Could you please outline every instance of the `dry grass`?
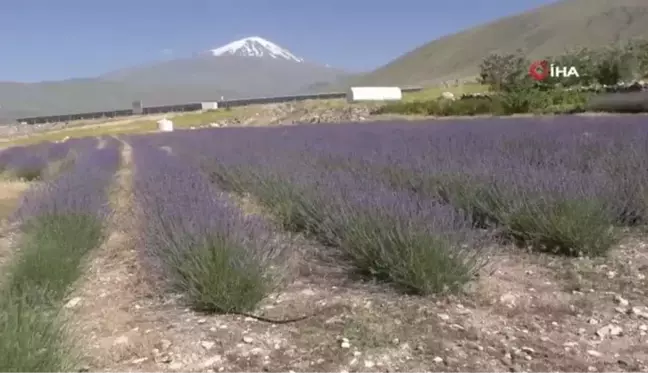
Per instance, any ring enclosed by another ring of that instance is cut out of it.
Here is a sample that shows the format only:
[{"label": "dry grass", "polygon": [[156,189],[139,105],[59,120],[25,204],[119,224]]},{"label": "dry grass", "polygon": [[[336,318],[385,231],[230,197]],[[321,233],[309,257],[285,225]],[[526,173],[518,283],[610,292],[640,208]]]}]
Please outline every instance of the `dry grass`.
[{"label": "dry grass", "polygon": [[[3,266],[12,257],[14,249],[13,244],[16,235],[12,233],[7,221],[18,207],[22,194],[30,187],[30,183],[22,181],[6,180],[0,180],[0,266]],[[4,279],[0,278],[0,284]]]},{"label": "dry grass", "polygon": [[[47,141],[59,141],[69,137],[70,138],[95,137],[122,134],[136,134],[152,132],[157,130],[157,125],[156,121],[164,117],[164,115],[157,115],[138,119],[123,119],[107,122],[94,123],[81,126],[75,126],[64,129],[46,132],[38,133],[28,136],[11,139],[0,144],[0,148],[22,145],[29,145]],[[240,115],[251,109],[247,108],[238,108],[230,110],[220,110],[182,114],[169,114],[168,117],[173,119],[175,127],[182,129],[218,121],[237,115]]]},{"label": "dry grass", "polygon": [[156,130],[157,126],[156,122],[152,120],[142,120],[134,122],[130,122],[127,124],[113,125],[109,123],[59,130],[48,132],[37,133],[29,136],[12,139],[4,143],[0,144],[1,147],[7,147],[25,145],[29,145],[47,141],[60,141],[66,138],[73,138],[94,137],[119,134],[129,134],[150,132]]},{"label": "dry grass", "polygon": [[[38,133],[28,136],[20,137],[0,142],[0,149],[14,146],[35,144],[46,141],[60,141],[66,138],[96,137],[123,134],[137,134],[153,132],[157,130],[157,120],[167,117],[173,120],[175,129],[183,129],[204,126],[214,122],[218,122],[238,117],[243,123],[268,109],[269,105],[250,105],[250,106],[187,113],[150,116],[136,119],[123,119],[106,122],[106,121],[75,126],[64,129]],[[336,100],[310,100],[299,104],[306,109],[321,108],[341,108],[351,105],[342,99]]]},{"label": "dry grass", "polygon": [[24,181],[4,180],[0,180],[0,222],[1,222],[11,215],[18,205],[21,195],[30,187],[30,183]]}]

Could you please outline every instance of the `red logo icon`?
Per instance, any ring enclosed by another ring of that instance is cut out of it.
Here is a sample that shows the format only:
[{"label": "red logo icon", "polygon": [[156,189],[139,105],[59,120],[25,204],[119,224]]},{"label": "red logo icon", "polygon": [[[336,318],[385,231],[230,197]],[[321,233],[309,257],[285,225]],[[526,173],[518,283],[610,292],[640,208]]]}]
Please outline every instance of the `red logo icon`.
[{"label": "red logo icon", "polygon": [[550,74],[550,69],[549,62],[545,60],[540,61],[536,61],[531,64],[529,70],[529,74],[533,79],[537,81],[541,81],[547,78]]}]

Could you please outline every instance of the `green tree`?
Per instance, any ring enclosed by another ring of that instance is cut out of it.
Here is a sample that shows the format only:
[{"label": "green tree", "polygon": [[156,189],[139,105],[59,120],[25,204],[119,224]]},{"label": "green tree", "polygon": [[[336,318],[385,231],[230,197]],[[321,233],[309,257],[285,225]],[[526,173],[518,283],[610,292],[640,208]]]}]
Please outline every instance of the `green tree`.
[{"label": "green tree", "polygon": [[485,58],[480,65],[480,83],[489,86],[492,91],[503,92],[518,90],[525,87],[529,87],[533,86],[533,82],[528,73],[530,61],[524,57],[520,50],[515,53],[509,54],[492,54]]}]

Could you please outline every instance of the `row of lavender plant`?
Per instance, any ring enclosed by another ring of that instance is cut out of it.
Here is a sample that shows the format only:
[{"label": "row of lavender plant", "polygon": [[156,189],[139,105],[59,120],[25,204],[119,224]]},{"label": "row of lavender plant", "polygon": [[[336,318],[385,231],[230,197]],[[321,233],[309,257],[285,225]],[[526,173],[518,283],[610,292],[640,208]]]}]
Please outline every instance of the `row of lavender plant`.
[{"label": "row of lavender plant", "polygon": [[616,118],[614,124],[607,118],[560,117],[549,120],[492,120],[456,122],[429,126],[399,123],[296,127],[288,129],[228,129],[220,131],[179,134],[159,137],[161,141],[190,142],[197,153],[217,155],[222,166],[220,173],[230,172],[258,161],[249,159],[277,158],[274,163],[286,162],[298,158],[319,160],[313,167],[340,168],[378,180],[387,180],[395,189],[408,189],[427,198],[448,203],[471,215],[480,227],[503,229],[508,235],[540,248],[571,255],[580,254],[594,255],[604,253],[616,240],[615,231],[608,228],[613,224],[630,225],[643,223],[648,212],[645,187],[648,171],[645,155],[648,150],[646,132],[640,120],[632,117]]},{"label": "row of lavender plant", "polygon": [[18,146],[11,147],[0,151],[0,172],[10,177],[17,178],[29,181],[41,179],[45,176],[49,166],[56,162],[61,161],[74,155],[69,152],[82,152],[94,148],[99,140],[95,138],[80,138],[78,139],[72,139],[65,142],[43,142],[32,145]]},{"label": "row of lavender plant", "polygon": [[[645,186],[648,179],[648,167],[646,160],[648,137],[641,121],[630,117],[612,126],[606,118],[589,119],[563,117],[547,122],[538,121],[492,122],[437,128],[433,138],[424,135],[427,129],[410,131],[412,137],[402,142],[419,153],[406,159],[398,158],[406,149],[392,146],[380,155],[359,151],[362,162],[358,162],[357,150],[365,139],[354,137],[348,139],[346,148],[329,150],[325,157],[332,155],[346,165],[352,162],[356,170],[373,169],[381,177],[387,177],[392,184],[408,187],[432,198],[440,198],[472,214],[482,226],[500,226],[510,235],[534,246],[571,255],[582,253],[592,255],[605,253],[617,239],[615,232],[609,228],[613,225],[632,225],[645,223],[648,210]],[[391,135],[382,138],[398,138],[393,130]],[[349,155],[349,149],[354,149],[356,155]]]},{"label": "row of lavender plant", "polygon": [[12,177],[23,179],[29,181],[42,178],[44,172],[50,163],[61,160],[67,156],[71,147],[69,143],[65,143],[44,142],[35,145],[11,147],[0,152],[0,172],[4,173]]},{"label": "row of lavender plant", "polygon": [[[406,149],[387,146],[389,153],[366,160],[360,164],[371,169],[378,165],[376,172],[381,177],[387,176],[393,184],[408,187],[432,198],[440,198],[472,214],[482,226],[499,225],[514,236],[543,249],[552,249],[571,255],[580,253],[597,254],[605,252],[615,240],[614,231],[608,229],[612,223],[623,224],[635,224],[641,221],[647,210],[644,189],[646,174],[645,158],[640,155],[646,153],[646,133],[638,122],[628,121],[612,128],[606,121],[568,118],[559,118],[549,122],[488,122],[437,129],[432,142],[424,131],[411,131],[413,137],[404,142],[409,149],[424,150],[419,157],[398,158]],[[343,155],[344,163],[358,163],[357,156]],[[358,149],[364,139],[353,139],[357,144],[349,144],[346,149]]]},{"label": "row of lavender plant", "polygon": [[430,293],[459,288],[472,277],[481,263],[481,237],[471,229],[471,222],[465,215],[436,201],[423,198],[406,190],[392,188],[380,181],[344,170],[321,167],[313,153],[303,147],[304,138],[285,140],[272,131],[261,130],[257,133],[244,129],[218,131],[218,140],[207,132],[196,135],[192,133],[157,137],[158,144],[165,141],[173,144],[174,151],[189,159],[202,155],[199,160],[219,184],[239,192],[251,192],[281,219],[286,229],[306,231],[325,244],[336,247],[359,272],[381,279],[388,280],[413,293]]},{"label": "row of lavender plant", "polygon": [[36,185],[27,192],[15,216],[23,229],[16,256],[5,268],[0,297],[0,371],[75,371],[77,347],[66,338],[65,325],[58,313],[71,285],[78,279],[82,271],[81,264],[88,251],[100,245],[105,233],[105,222],[110,213],[108,194],[112,179],[120,163],[120,155],[118,143],[113,142],[102,150],[82,146],[72,167],[55,179]]},{"label": "row of lavender plant", "polygon": [[[77,260],[88,250],[94,247],[101,240],[104,224],[109,212],[107,189],[120,162],[119,147],[115,145],[101,149],[86,150],[80,153],[73,168],[56,179],[30,188],[24,195],[14,218],[20,223],[24,232],[25,246],[34,247],[33,257],[25,250],[19,257],[20,263],[24,264],[29,271],[18,271],[13,273],[9,282],[18,289],[31,286],[29,281],[41,282],[41,278],[49,280],[50,276],[55,275],[60,284],[48,284],[57,298],[63,297],[65,283],[69,283],[69,276],[77,276],[71,271],[60,272],[51,268],[64,268],[72,261]],[[46,247],[39,249],[40,244]],[[48,270],[44,269],[53,266]]]},{"label": "row of lavender plant", "polygon": [[[646,133],[637,122],[626,122],[623,127],[610,128],[609,123],[588,120],[572,122],[560,118],[551,123],[534,122],[528,123],[504,122],[461,123],[433,128],[408,128],[409,137],[399,136],[405,127],[385,127],[372,130],[383,134],[373,133],[374,142],[366,146],[371,131],[348,132],[344,146],[321,148],[318,156],[325,165],[350,169],[358,173],[369,173],[380,179],[386,179],[395,187],[407,188],[433,199],[439,199],[469,213],[480,227],[499,227],[509,236],[538,248],[570,255],[584,254],[595,255],[605,253],[617,239],[615,231],[610,229],[612,224],[637,224],[646,214],[645,184],[647,168],[642,154],[646,154]],[[380,141],[392,143],[380,148]]]},{"label": "row of lavender plant", "polygon": [[131,138],[135,170],[133,182],[135,200],[142,228],[139,228],[143,260],[158,278],[170,286],[169,290],[181,292],[194,309],[210,312],[232,312],[249,311],[277,285],[275,269],[281,264],[281,247],[272,242],[269,228],[260,216],[246,216],[225,194],[213,187],[201,170],[186,163],[177,157],[153,145],[145,138]]}]

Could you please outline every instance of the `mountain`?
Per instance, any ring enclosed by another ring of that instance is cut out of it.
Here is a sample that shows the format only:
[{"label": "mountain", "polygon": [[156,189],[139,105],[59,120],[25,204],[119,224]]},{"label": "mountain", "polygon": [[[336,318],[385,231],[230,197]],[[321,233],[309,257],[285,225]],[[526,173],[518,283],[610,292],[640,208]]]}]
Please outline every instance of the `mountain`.
[{"label": "mountain", "polygon": [[348,84],[387,84],[406,85],[431,84],[446,80],[474,76],[478,74],[478,66],[482,59],[492,52],[513,52],[517,49],[522,49],[531,59],[560,54],[571,47],[599,47],[628,40],[637,37],[648,37],[648,0],[563,0],[520,14],[505,18],[432,41],[398,58],[373,72],[353,80]]},{"label": "mountain", "polygon": [[226,56],[259,57],[264,58],[283,59],[296,62],[304,62],[304,59],[296,56],[289,51],[275,44],[260,37],[256,36],[254,37],[250,37],[235,41],[218,48],[210,50],[209,53],[214,56]]},{"label": "mountain", "polygon": [[[289,95],[308,91],[312,83],[325,82],[334,82],[348,76],[344,71],[311,62],[297,56],[288,50],[260,37],[256,36],[234,41],[223,46],[206,51],[190,58],[179,59],[111,72],[100,77],[106,81],[145,85],[156,83],[170,85],[182,85],[189,84],[199,86],[203,85],[212,87],[216,90],[235,92],[235,97]],[[205,99],[215,99],[218,97],[209,97]]]},{"label": "mountain", "polygon": [[249,37],[229,43],[223,46],[201,52],[192,57],[160,62],[117,70],[95,77],[51,82],[29,83],[0,82],[0,123],[22,117],[84,112],[129,109],[134,100],[142,100],[145,106],[152,106],[216,100],[266,96],[288,95],[313,92],[313,85],[332,83],[348,78],[348,74],[342,70],[308,61],[277,45],[260,37]]}]

